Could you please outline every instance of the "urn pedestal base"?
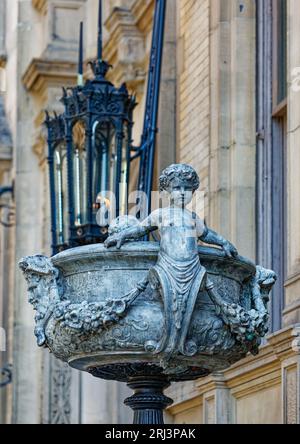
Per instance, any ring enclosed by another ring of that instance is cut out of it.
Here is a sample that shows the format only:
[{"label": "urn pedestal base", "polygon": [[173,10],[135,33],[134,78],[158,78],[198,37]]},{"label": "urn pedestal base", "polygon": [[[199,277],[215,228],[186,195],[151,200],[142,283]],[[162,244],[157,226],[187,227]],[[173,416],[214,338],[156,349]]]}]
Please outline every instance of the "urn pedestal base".
[{"label": "urn pedestal base", "polygon": [[104,366],[86,367],[86,370],[95,377],[108,380],[114,380],[126,383],[128,387],[134,391],[133,395],[124,401],[125,405],[131,408],[134,412],[133,424],[164,424],[164,410],[168,407],[173,404],[173,400],[164,395],[164,390],[168,388],[173,381],[180,381],[195,380],[210,373],[200,368],[189,368],[180,376],[170,372],[168,375],[163,368],[159,365],[147,362],[129,362]]},{"label": "urn pedestal base", "polygon": [[170,384],[167,379],[163,376],[141,376],[133,378],[127,384],[130,388],[134,390],[134,395],[126,399],[124,403],[134,411],[134,417],[133,424],[164,424],[163,412],[166,407],[170,406],[173,402],[173,400],[165,396],[163,392]]}]

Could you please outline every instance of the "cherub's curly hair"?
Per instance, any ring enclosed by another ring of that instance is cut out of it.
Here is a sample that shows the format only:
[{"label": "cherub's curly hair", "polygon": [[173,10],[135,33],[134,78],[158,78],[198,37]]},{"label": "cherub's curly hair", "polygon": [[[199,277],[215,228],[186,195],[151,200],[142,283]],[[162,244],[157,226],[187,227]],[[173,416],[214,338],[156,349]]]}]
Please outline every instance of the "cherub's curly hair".
[{"label": "cherub's curly hair", "polygon": [[173,164],[165,169],[159,179],[159,187],[160,191],[169,190],[171,183],[175,178],[178,179],[178,178],[190,183],[194,192],[198,189],[200,185],[199,177],[195,170],[190,165],[184,164]]}]

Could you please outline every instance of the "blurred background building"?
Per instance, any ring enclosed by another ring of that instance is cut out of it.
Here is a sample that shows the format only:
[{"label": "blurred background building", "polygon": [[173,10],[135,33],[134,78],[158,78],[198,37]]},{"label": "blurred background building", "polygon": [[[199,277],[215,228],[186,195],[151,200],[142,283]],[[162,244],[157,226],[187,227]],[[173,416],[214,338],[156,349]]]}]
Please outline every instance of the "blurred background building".
[{"label": "blurred background building", "polygon": [[[200,174],[204,205],[203,211],[209,225],[234,243],[241,254],[278,273],[279,279],[272,296],[270,333],[257,357],[249,357],[226,371],[191,383],[175,384],[167,391],[175,402],[168,412],[168,423],[300,423],[300,150],[300,10],[297,0],[168,0],[160,106],[158,145],[154,172],[156,177],[164,167],[175,161],[192,164]],[[97,0],[0,0],[0,186],[13,186],[15,192],[2,194],[1,200],[0,251],[0,326],[6,330],[6,351],[0,354],[0,367],[13,364],[13,382],[0,390],[0,423],[130,423],[132,413],[121,404],[128,391],[126,385],[102,381],[69,369],[37,346],[33,333],[33,313],[26,296],[26,284],[16,264],[22,256],[39,253],[51,255],[49,194],[45,132],[42,127],[45,109],[60,111],[61,86],[75,85],[77,70],[79,23],[85,21],[85,60],[95,58],[97,50]],[[154,0],[104,0],[105,15],[104,56],[114,67],[108,77],[116,85],[126,82],[128,89],[136,94],[139,104],[134,113],[134,133],[137,144],[142,128],[154,5]]]}]

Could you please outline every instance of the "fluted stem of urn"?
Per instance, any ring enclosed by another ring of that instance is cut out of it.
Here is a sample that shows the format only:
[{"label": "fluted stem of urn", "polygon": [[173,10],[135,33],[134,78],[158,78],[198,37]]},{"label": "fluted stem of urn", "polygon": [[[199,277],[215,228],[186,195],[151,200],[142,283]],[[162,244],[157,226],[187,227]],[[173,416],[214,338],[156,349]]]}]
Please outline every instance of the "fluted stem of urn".
[{"label": "fluted stem of urn", "polygon": [[173,403],[173,400],[165,396],[163,392],[170,384],[166,378],[162,376],[152,377],[147,376],[143,377],[139,376],[140,377],[132,378],[127,384],[134,392],[133,396],[126,399],[124,403],[134,411],[134,424],[164,424],[164,419],[163,415],[164,409]]}]

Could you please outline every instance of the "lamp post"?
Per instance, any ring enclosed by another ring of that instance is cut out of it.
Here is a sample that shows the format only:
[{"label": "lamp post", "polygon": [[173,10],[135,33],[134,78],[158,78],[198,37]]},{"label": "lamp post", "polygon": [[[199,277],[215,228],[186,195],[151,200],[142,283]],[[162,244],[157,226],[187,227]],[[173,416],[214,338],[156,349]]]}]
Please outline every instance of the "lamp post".
[{"label": "lamp post", "polygon": [[102,242],[106,239],[109,222],[105,216],[110,212],[115,217],[127,213],[128,189],[131,161],[140,158],[140,169],[138,189],[145,192],[149,199],[152,185],[159,92],[165,18],[166,0],[156,0],[153,35],[150,62],[144,128],[139,148],[135,148],[132,144],[133,111],[136,105],[135,97],[129,94],[125,84],[118,88],[105,78],[110,66],[102,57],[102,0],[99,3],[97,59],[90,63],[94,74],[94,80],[83,81],[83,24],[80,25],[80,42],[77,86],[63,90],[62,102],[64,106],[64,114],[51,116],[47,113],[45,122],[48,130],[48,155],[50,186],[52,245],[54,254],[65,249],[87,244]]}]

